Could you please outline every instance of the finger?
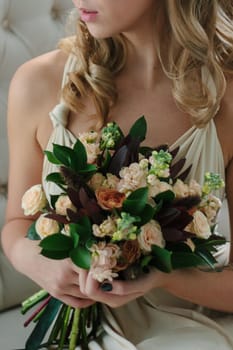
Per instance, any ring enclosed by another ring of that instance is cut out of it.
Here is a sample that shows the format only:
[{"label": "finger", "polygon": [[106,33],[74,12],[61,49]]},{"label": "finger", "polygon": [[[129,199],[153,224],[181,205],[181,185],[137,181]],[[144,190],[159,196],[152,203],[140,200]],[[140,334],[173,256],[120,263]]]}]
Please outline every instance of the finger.
[{"label": "finger", "polygon": [[68,285],[63,288],[62,293],[68,295],[75,297],[77,297],[83,299],[89,299],[87,295],[81,292],[80,287],[74,284],[72,285]]},{"label": "finger", "polygon": [[79,276],[79,287],[81,292],[86,295],[86,282],[88,274],[88,271],[83,269],[80,269]]},{"label": "finger", "polygon": [[66,295],[61,296],[60,300],[66,304],[67,305],[69,305],[75,308],[85,308],[94,304],[95,302],[95,301],[88,299],[84,299],[75,297],[68,295],[64,294]]},{"label": "finger", "polygon": [[105,283],[101,286],[103,291],[107,291],[109,293],[107,294],[112,294],[124,296],[134,294],[144,294],[150,290],[153,289],[154,285],[155,275],[156,272],[152,272],[147,274],[146,274],[141,277],[134,280],[123,281],[119,280],[114,280],[111,284],[111,288],[105,288]]}]

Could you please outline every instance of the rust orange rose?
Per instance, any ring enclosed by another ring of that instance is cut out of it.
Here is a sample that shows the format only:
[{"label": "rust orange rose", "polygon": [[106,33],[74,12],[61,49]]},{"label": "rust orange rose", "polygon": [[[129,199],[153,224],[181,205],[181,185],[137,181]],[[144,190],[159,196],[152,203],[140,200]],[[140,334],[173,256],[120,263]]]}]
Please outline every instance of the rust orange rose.
[{"label": "rust orange rose", "polygon": [[119,257],[117,265],[114,270],[117,271],[123,270],[127,268],[128,266],[132,264],[140,257],[141,253],[140,247],[137,239],[133,240],[127,240],[122,244],[121,251],[121,256]]},{"label": "rust orange rose", "polygon": [[107,188],[100,188],[95,192],[96,194],[97,199],[98,203],[103,209],[107,210],[115,208],[121,208],[124,200],[125,200],[126,197],[124,193],[121,193],[116,190]]}]

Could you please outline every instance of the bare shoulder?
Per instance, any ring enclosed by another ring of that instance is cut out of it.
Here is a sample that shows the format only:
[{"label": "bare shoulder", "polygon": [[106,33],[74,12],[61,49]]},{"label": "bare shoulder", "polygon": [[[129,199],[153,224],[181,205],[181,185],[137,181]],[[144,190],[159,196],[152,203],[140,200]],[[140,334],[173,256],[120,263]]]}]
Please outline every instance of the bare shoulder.
[{"label": "bare shoulder", "polygon": [[233,159],[233,144],[232,140],[233,122],[233,75],[228,77],[227,78],[227,83],[226,90],[224,96],[222,100],[220,111],[216,117],[216,124],[218,132],[219,139],[222,146],[225,162],[226,167]]},{"label": "bare shoulder", "polygon": [[[9,90],[9,110],[14,109],[16,105],[19,110],[30,112],[32,109],[35,115],[37,110],[37,109],[46,108],[55,103],[59,93],[65,61],[66,61],[67,57],[64,53],[59,50],[55,50],[32,59],[19,67],[15,73],[12,79]],[[16,113],[23,117],[24,113]],[[43,106],[41,102],[41,101],[43,101]]]}]

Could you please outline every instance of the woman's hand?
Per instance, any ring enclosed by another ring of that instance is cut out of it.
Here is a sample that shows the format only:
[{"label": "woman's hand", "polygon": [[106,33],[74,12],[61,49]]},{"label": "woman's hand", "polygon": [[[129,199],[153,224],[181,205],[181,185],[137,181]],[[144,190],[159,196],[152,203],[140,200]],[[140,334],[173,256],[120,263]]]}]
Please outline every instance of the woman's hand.
[{"label": "woman's hand", "polygon": [[75,266],[70,259],[56,260],[50,259],[45,257],[40,254],[41,249],[38,245],[38,241],[34,241],[24,238],[20,238],[15,245],[11,260],[14,266],[22,273],[28,277],[54,297],[60,300],[66,304],[76,308],[85,308],[96,302],[80,291],[79,284],[79,272],[82,270]]},{"label": "woman's hand", "polygon": [[77,308],[85,308],[95,303],[96,302],[90,299],[90,298],[80,291],[79,282],[79,271],[80,269],[75,266],[70,259],[58,260],[53,260],[45,258],[41,256],[42,260],[45,260],[41,264],[40,269],[47,266],[46,272],[43,277],[39,273],[36,277],[37,282],[47,291],[54,297],[71,306]]},{"label": "woman's hand", "polygon": [[101,284],[92,278],[92,274],[85,270],[80,270],[79,277],[79,281],[80,291],[85,295],[90,298],[105,304],[113,308],[121,306],[145,294],[151,290],[157,287],[161,287],[164,279],[164,274],[158,270],[154,270],[149,273],[142,276],[136,279],[127,281],[113,280],[113,282],[108,282]]}]

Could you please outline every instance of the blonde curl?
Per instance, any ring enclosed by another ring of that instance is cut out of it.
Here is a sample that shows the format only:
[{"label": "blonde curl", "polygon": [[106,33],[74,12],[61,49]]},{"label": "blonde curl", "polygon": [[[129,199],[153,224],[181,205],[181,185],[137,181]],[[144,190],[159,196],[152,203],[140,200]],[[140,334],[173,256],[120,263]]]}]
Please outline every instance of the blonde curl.
[{"label": "blonde curl", "polygon": [[[160,9],[164,19],[162,28],[158,35],[155,31],[155,39],[157,43],[157,52],[165,74],[172,80],[173,86],[172,92],[178,107],[190,116],[194,125],[198,127],[203,127],[216,115],[226,88],[226,75],[233,73],[233,6],[232,1],[226,0],[162,0]],[[82,101],[84,97],[90,96],[94,101],[100,126],[106,123],[110,109],[116,102],[118,96],[114,77],[124,68],[127,57],[127,43],[124,35],[120,34],[113,38],[101,39],[93,38],[88,31],[86,25],[82,21],[77,20],[76,36],[62,40],[62,47],[77,56],[77,70],[69,74],[69,81],[63,90],[63,96],[70,109],[78,113],[83,107]]]}]

